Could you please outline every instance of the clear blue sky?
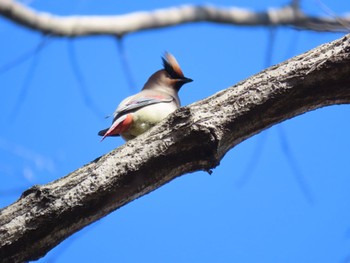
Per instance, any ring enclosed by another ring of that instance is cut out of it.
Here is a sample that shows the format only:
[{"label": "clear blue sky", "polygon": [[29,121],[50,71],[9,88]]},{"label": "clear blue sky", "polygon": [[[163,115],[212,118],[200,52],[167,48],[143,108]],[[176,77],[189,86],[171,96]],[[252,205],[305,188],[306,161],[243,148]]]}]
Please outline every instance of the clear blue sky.
[{"label": "clear blue sky", "polygon": [[[211,175],[201,172],[185,175],[116,211],[69,238],[42,258],[39,262],[265,262],[273,263],[287,262],[345,262],[350,256],[350,173],[349,162],[350,106],[333,106],[311,112],[280,124],[242,143],[230,151]],[[43,184],[61,177],[124,143],[120,138],[108,138],[102,143],[95,133],[110,124],[110,119],[104,119],[124,97],[140,89],[150,74],[161,67],[161,55],[167,50],[176,56],[186,76],[195,80],[180,91],[182,104],[186,105],[207,97],[264,69],[270,31],[263,27],[253,28],[201,23],[136,33],[126,37],[123,41],[135,87],[129,86],[121,61],[117,41],[111,37],[88,37],[74,40],[52,39],[39,54],[5,72],[0,72],[0,84],[2,95],[0,99],[0,178],[0,207],[5,206],[16,200],[22,191],[34,184]],[[85,14],[92,15],[120,14],[188,3],[179,0],[167,1],[148,1],[34,0],[26,2],[35,9],[61,15]],[[337,34],[301,32],[279,27],[275,32],[275,41],[271,59],[273,65],[343,35]],[[0,68],[37,46],[42,39],[39,33],[33,32],[0,18],[0,33],[1,44]],[[258,10],[284,5],[287,1],[225,1],[214,1],[221,6],[233,5]],[[341,0],[323,2],[336,13],[350,12],[350,3]],[[308,13],[326,15],[315,0],[303,0],[303,5]],[[77,64],[85,89],[76,79]],[[189,2],[197,4],[208,3],[196,0]]]}]

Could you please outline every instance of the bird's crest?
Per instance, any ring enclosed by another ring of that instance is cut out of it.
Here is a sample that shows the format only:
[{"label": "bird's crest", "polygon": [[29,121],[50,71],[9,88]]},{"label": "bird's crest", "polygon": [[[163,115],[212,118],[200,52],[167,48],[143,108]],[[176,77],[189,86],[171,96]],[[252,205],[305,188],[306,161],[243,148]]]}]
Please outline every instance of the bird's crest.
[{"label": "bird's crest", "polygon": [[175,79],[184,78],[184,75],[177,61],[173,55],[167,52],[166,52],[164,56],[162,58],[164,69],[171,77]]}]

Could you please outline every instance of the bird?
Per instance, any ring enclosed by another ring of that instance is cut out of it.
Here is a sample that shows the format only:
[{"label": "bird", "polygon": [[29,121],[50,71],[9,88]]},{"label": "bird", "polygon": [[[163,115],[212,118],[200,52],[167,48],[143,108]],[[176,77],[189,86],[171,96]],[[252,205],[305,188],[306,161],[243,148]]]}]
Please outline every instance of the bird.
[{"label": "bird", "polygon": [[181,87],[185,84],[193,81],[192,79],[185,77],[175,57],[167,51],[162,58],[163,68],[151,75],[139,93],[128,97],[122,101],[114,112],[112,124],[109,128],[99,131],[97,135],[102,136],[101,142],[108,136],[120,136],[127,141],[135,138],[157,124],[181,106],[178,94]]}]

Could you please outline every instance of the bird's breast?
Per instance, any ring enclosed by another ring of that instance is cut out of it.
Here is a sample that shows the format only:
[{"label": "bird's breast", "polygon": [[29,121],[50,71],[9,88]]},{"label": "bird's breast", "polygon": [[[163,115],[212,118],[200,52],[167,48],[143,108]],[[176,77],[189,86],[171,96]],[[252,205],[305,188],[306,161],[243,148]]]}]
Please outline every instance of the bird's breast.
[{"label": "bird's breast", "polygon": [[132,113],[131,113],[133,117],[133,121],[131,127],[125,132],[121,134],[124,139],[128,140],[134,138],[143,133],[160,122],[164,119],[171,113],[175,111],[179,107],[174,103],[158,103],[140,109]]}]

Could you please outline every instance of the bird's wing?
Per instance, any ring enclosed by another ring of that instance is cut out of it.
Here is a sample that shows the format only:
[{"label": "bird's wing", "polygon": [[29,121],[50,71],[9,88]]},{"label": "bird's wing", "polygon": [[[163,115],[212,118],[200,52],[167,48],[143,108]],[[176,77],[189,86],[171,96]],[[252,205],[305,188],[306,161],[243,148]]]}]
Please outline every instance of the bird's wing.
[{"label": "bird's wing", "polygon": [[175,101],[174,97],[168,96],[157,95],[149,96],[145,97],[135,97],[127,98],[125,102],[124,100],[115,112],[113,122],[111,127],[103,130],[99,131],[98,135],[103,136],[102,140],[107,136],[119,136],[119,133],[125,130],[132,122],[132,117],[129,113],[146,106],[159,103],[169,103]]},{"label": "bird's wing", "polygon": [[[104,137],[100,140],[102,141],[108,136],[115,136],[129,129],[129,128],[133,121],[133,118],[131,114],[127,114],[123,115],[116,120],[114,122],[110,128],[106,131],[104,130],[99,132],[99,136],[100,134]],[[104,133],[103,135],[101,134]]]},{"label": "bird's wing", "polygon": [[123,105],[122,105],[115,111],[114,116],[114,120],[118,119],[121,116],[125,114],[139,109],[149,105],[160,103],[169,103],[174,101],[174,98],[170,96],[148,96],[146,97],[140,97],[133,99],[132,99]]}]

